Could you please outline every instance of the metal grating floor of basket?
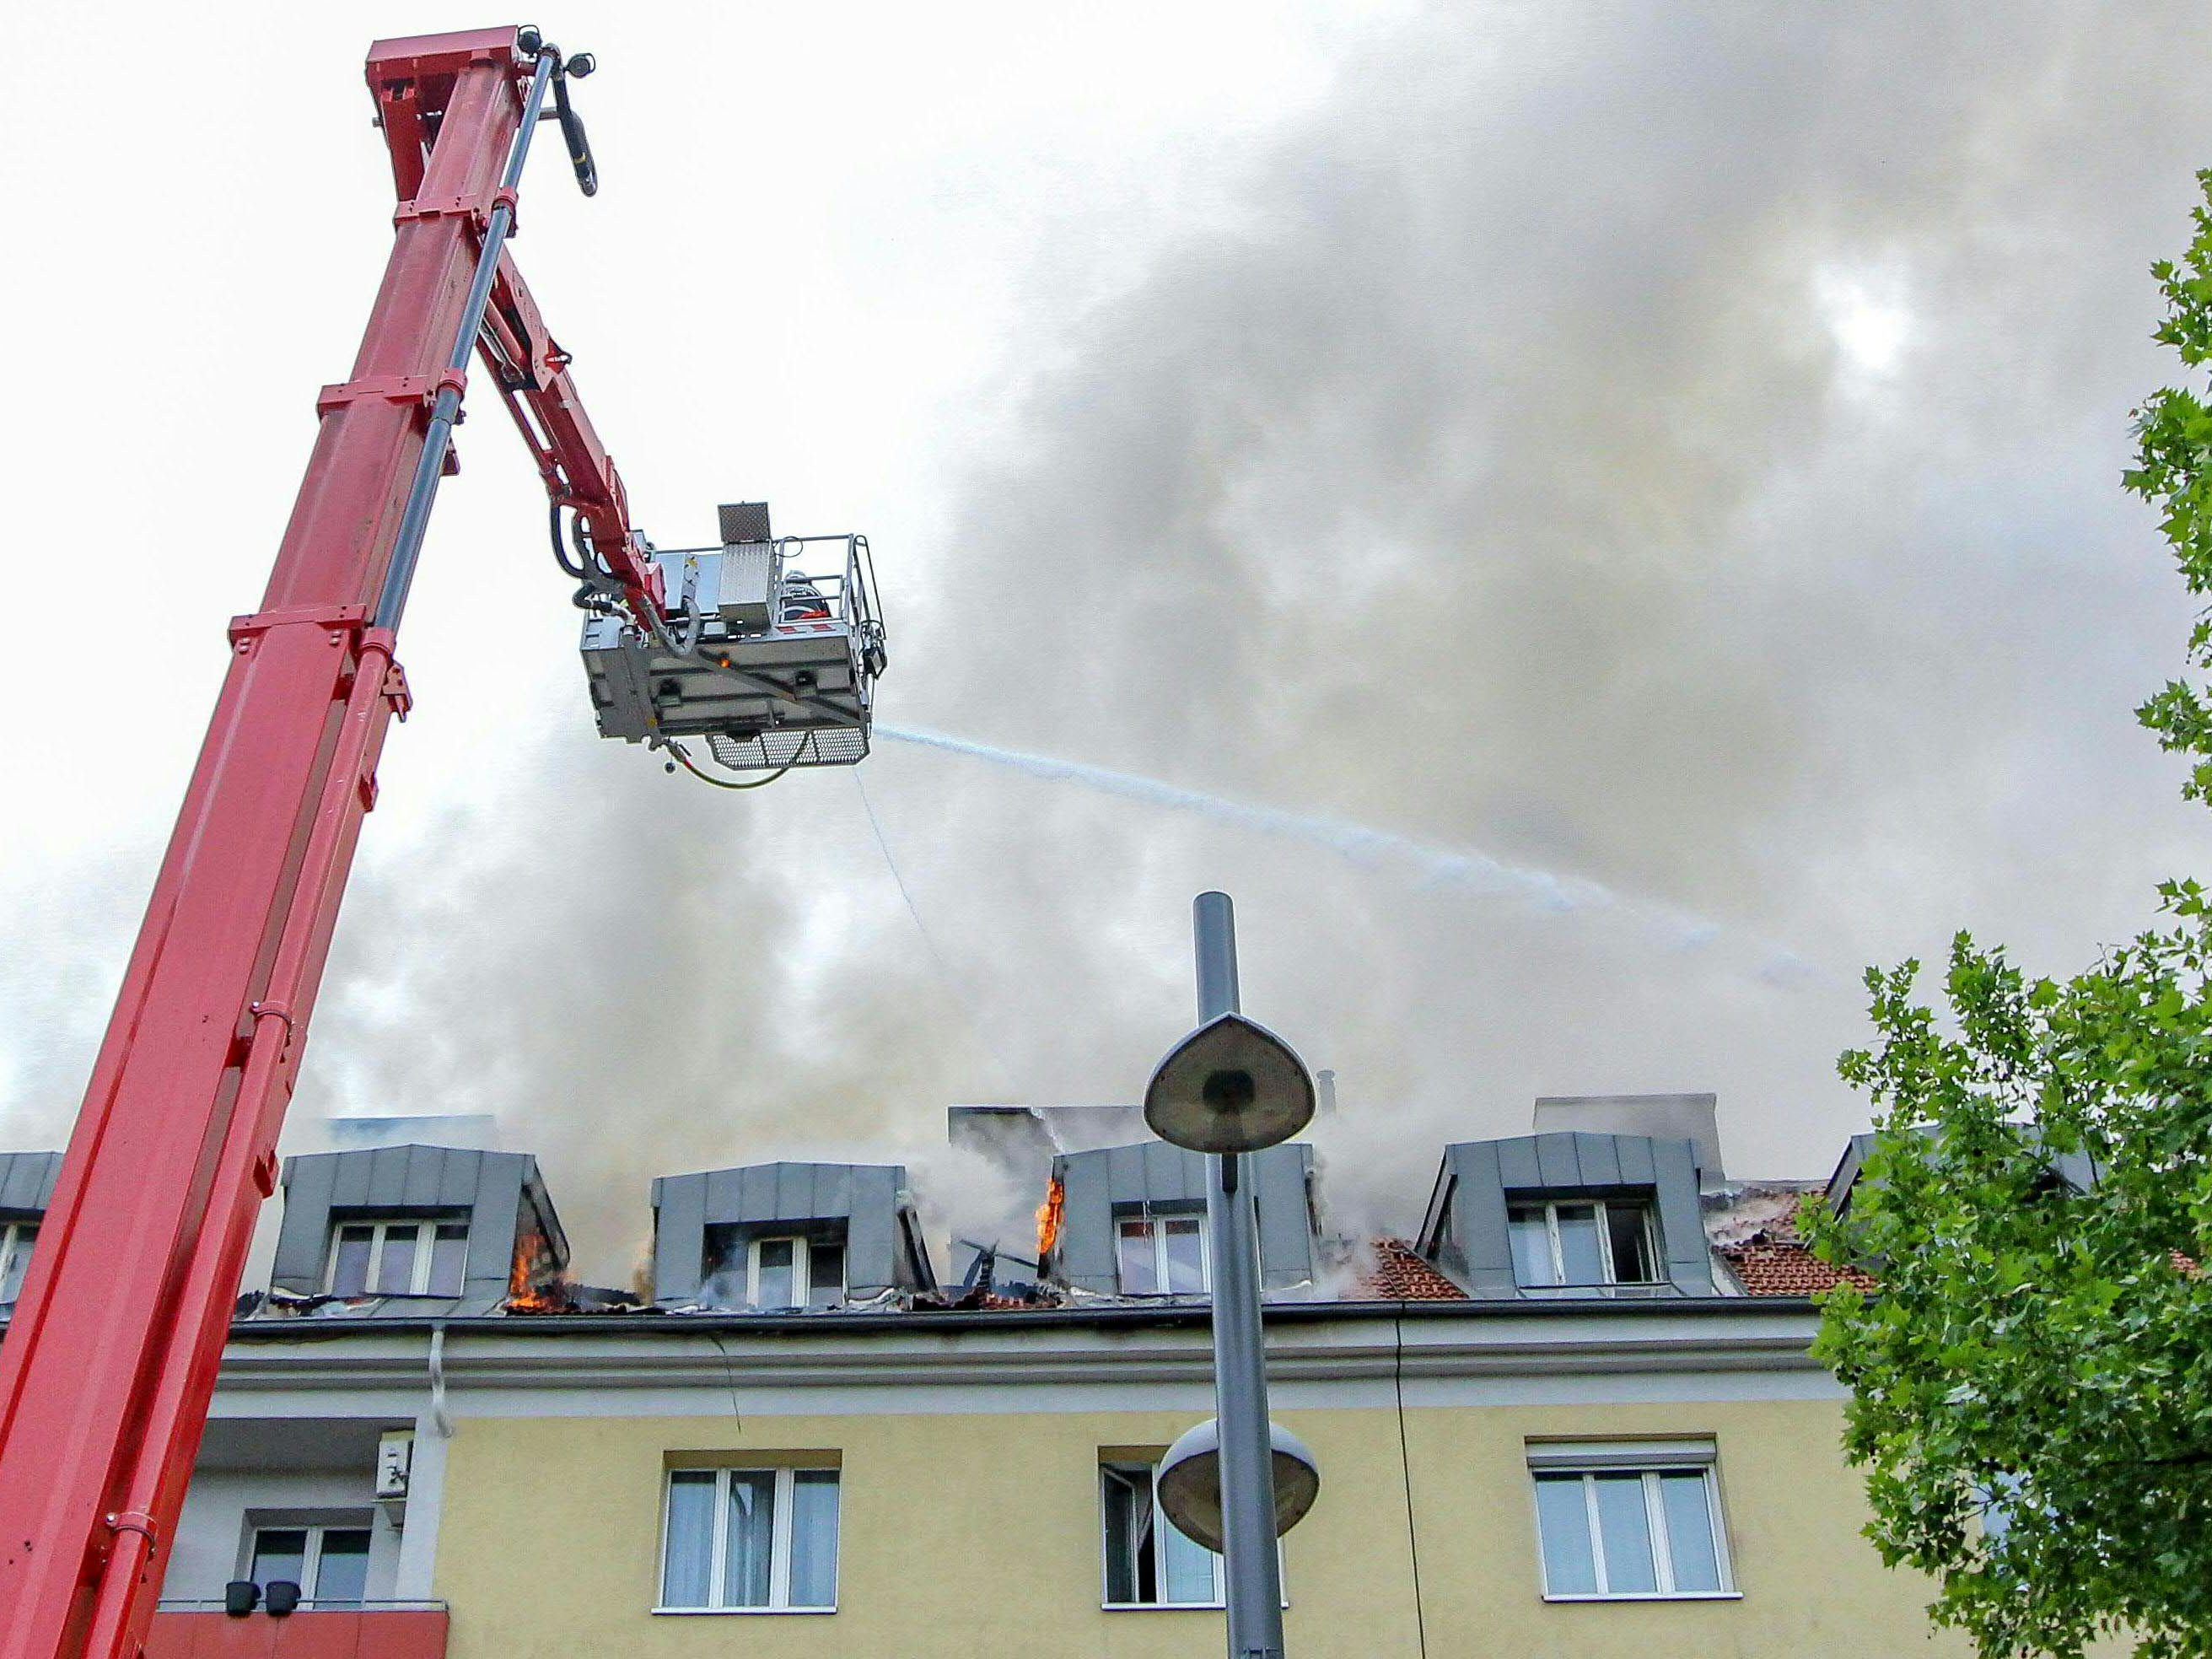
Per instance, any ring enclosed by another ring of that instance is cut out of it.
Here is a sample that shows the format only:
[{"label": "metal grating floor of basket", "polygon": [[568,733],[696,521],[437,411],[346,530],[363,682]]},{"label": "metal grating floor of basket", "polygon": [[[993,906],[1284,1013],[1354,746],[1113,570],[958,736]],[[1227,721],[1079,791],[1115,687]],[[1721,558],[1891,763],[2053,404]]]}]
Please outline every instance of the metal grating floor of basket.
[{"label": "metal grating floor of basket", "polygon": [[868,734],[863,727],[839,726],[790,731],[771,730],[745,740],[719,732],[708,734],[708,748],[717,763],[732,769],[779,769],[789,767],[852,764],[865,757],[868,751]]}]

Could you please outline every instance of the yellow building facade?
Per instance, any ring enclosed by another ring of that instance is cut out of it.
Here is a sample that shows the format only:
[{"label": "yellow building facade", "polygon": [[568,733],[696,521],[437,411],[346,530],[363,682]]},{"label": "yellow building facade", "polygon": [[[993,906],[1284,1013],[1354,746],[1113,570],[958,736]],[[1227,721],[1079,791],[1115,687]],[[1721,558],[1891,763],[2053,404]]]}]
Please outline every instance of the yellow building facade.
[{"label": "yellow building facade", "polygon": [[[791,1318],[513,1319],[418,1331],[260,1332],[234,1345],[223,1409],[246,1424],[385,1402],[416,1436],[405,1532],[424,1577],[412,1588],[448,1607],[453,1659],[552,1659],[552,1656],[874,1655],[975,1659],[1048,1654],[1139,1659],[1219,1654],[1224,1617],[1216,1607],[1106,1607],[1100,1465],[1147,1459],[1212,1408],[1206,1329],[1189,1309]],[[1929,1635],[1925,1582],[1884,1569],[1864,1539],[1860,1479],[1839,1458],[1840,1395],[1805,1352],[1817,1316],[1802,1301],[1745,1298],[1700,1307],[1304,1305],[1270,1311],[1274,1415],[1312,1447],[1323,1472],[1321,1500],[1284,1545],[1289,1650],[1317,1659],[1514,1655],[1852,1656],[1970,1650],[1957,1637]],[[1539,1472],[1589,1454],[1626,1467],[1699,1462],[1709,1470],[1727,1588],[1685,1597],[1548,1598],[1534,1489]],[[672,1470],[835,1471],[834,1609],[672,1613],[663,1607]]]},{"label": "yellow building facade", "polygon": [[[1167,1525],[1152,1486],[1160,1452],[1214,1410],[1205,1249],[1186,1155],[1152,1143],[1054,1154],[1035,1280],[1009,1283],[988,1249],[939,1282],[899,1169],[770,1164],[657,1182],[651,1291],[594,1291],[556,1278],[566,1245],[532,1159],[420,1146],[295,1160],[269,1291],[234,1323],[206,1440],[167,1561],[150,1659],[680,1659],[708,1655],[938,1659],[1197,1659],[1224,1651],[1219,1561]],[[1869,1540],[1862,1477],[1839,1455],[1844,1393],[1810,1355],[1830,1269],[1808,1255],[1790,1221],[1808,1186],[1717,1183],[1699,1138],[1577,1131],[1448,1146],[1419,1238],[1358,1243],[1328,1235],[1305,1148],[1255,1165],[1272,1412],[1318,1459],[1320,1498],[1283,1544],[1286,1649],[1298,1659],[1833,1658],[1972,1650],[1927,1621],[1931,1583],[1884,1567]],[[1649,1117],[1681,1111],[1672,1096],[1626,1103]]]}]

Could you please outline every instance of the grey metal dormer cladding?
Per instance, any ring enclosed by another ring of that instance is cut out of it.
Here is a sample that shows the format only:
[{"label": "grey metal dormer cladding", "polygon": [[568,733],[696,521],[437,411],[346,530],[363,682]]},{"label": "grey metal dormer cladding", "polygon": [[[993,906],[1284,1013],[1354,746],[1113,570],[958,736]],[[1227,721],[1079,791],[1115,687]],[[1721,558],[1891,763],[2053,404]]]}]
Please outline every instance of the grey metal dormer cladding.
[{"label": "grey metal dormer cladding", "polygon": [[700,1302],[706,1276],[708,1228],[728,1228],[738,1243],[760,1237],[800,1235],[842,1243],[847,1298],[860,1302],[890,1291],[933,1291],[936,1285],[903,1166],[781,1162],[657,1178],[652,1190],[654,1213],[653,1296],[664,1306]]},{"label": "grey metal dormer cladding", "polygon": [[1518,1296],[1509,1230],[1509,1210],[1512,1205],[1545,1200],[1587,1198],[1648,1202],[1656,1224],[1658,1254],[1667,1283],[1685,1296],[1717,1295],[1711,1249],[1701,1221],[1699,1170],[1695,1141],[1686,1139],[1563,1133],[1448,1145],[1421,1237],[1421,1252],[1481,1297]]},{"label": "grey metal dormer cladding", "polygon": [[[1116,1254],[1116,1223],[1124,1217],[1151,1212],[1203,1213],[1207,1189],[1206,1156],[1158,1140],[1060,1155],[1053,1159],[1053,1176],[1063,1184],[1060,1231],[1049,1265],[1049,1279],[1073,1288],[1113,1295],[1121,1290]],[[1293,1141],[1245,1156],[1243,1169],[1255,1185],[1263,1289],[1284,1289],[1311,1281],[1316,1274],[1316,1217],[1311,1189],[1313,1150]]]},{"label": "grey metal dormer cladding", "polygon": [[427,1312],[485,1313],[506,1304],[517,1259],[526,1253],[538,1258],[533,1288],[568,1266],[568,1245],[532,1157],[523,1154],[414,1145],[295,1156],[283,1168],[284,1208],[271,1277],[273,1289],[306,1297],[324,1291],[332,1225],[362,1219],[465,1218],[469,1231],[460,1297],[389,1297],[363,1307],[369,1313],[419,1316]]},{"label": "grey metal dormer cladding", "polygon": [[[1866,1179],[1865,1166],[1876,1145],[1876,1136],[1869,1131],[1852,1135],[1825,1190],[1825,1200],[1829,1208],[1839,1216],[1848,1213],[1853,1194]],[[2096,1184],[2101,1173],[2099,1164],[2087,1151],[2045,1155],[2052,1177],[2076,1193],[2087,1194]],[[2017,1125],[2018,1133],[2029,1143],[2040,1143],[2040,1127],[2032,1122]],[[1933,1141],[1938,1137],[1933,1126],[1919,1126],[1913,1133]]]},{"label": "grey metal dormer cladding", "polygon": [[41,1217],[49,1205],[64,1158],[61,1152],[0,1153],[0,1223],[32,1220]]}]

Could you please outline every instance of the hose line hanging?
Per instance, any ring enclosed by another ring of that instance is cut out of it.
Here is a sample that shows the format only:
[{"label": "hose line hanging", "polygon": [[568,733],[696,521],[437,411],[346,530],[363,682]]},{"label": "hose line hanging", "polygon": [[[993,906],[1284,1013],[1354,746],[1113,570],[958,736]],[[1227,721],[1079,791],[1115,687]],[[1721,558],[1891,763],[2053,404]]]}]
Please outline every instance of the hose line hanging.
[{"label": "hose line hanging", "polygon": [[550,526],[553,553],[557,564],[565,574],[580,580],[587,580],[587,570],[580,557],[572,561],[568,551],[561,515],[562,509],[560,502],[556,501],[550,503]]},{"label": "hose line hanging", "polygon": [[659,745],[665,748],[672,758],[667,764],[666,769],[672,773],[678,764],[700,781],[715,787],[733,790],[745,790],[763,787],[779,780],[793,769],[789,765],[750,782],[735,782],[715,777],[700,769],[693,761],[681,743],[674,739],[663,739]]}]

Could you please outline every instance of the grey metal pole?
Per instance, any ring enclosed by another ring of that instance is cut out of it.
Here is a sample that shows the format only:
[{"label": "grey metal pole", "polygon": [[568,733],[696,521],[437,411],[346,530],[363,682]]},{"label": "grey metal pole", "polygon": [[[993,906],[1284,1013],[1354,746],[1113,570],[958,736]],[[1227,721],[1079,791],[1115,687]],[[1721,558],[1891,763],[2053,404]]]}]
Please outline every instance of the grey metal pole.
[{"label": "grey metal pole", "polygon": [[[1212,1328],[1216,1381],[1229,1659],[1281,1659],[1284,1650],[1271,1442],[1261,1316],[1254,1194],[1237,1154],[1208,1154],[1208,1218],[1212,1257]],[[1228,895],[1211,891],[1198,896],[1194,907],[1200,1022],[1240,1010],[1233,911]]]}]

